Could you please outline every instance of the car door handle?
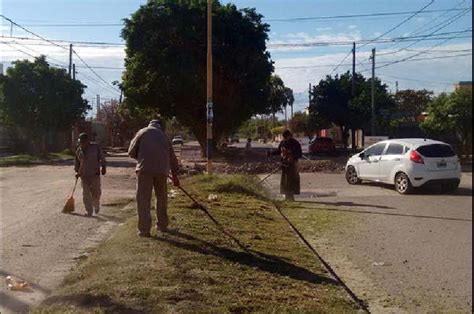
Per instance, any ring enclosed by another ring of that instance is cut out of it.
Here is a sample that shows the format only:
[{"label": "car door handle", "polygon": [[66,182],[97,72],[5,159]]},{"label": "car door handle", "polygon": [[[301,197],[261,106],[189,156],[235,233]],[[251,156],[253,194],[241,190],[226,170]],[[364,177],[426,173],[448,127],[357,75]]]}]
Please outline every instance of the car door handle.
[{"label": "car door handle", "polygon": [[397,159],[393,159],[396,161],[401,161],[401,158],[395,158]]}]

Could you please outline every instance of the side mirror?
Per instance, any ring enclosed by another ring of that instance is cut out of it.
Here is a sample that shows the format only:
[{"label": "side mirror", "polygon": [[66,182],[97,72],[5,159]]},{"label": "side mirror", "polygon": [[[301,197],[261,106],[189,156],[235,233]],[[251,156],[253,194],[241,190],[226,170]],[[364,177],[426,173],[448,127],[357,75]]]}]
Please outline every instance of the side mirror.
[{"label": "side mirror", "polygon": [[365,159],[366,156],[364,152],[363,152],[359,154],[359,156],[362,160]]}]

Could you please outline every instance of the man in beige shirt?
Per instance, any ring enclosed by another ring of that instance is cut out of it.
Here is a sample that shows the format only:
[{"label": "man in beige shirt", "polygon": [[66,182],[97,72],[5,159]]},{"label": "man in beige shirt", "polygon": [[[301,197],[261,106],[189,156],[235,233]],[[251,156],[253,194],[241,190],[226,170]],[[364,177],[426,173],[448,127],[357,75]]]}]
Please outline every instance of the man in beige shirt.
[{"label": "man in beige shirt", "polygon": [[75,165],[76,178],[81,178],[81,180],[83,191],[83,200],[86,212],[85,215],[90,218],[93,214],[93,210],[97,215],[100,211],[101,183],[100,174],[105,175],[106,173],[106,161],[98,144],[90,142],[88,135],[82,132],[79,137],[79,146],[76,152]]},{"label": "man in beige shirt", "polygon": [[150,232],[152,220],[150,212],[152,191],[154,190],[156,198],[156,206],[157,228],[161,231],[166,232],[168,226],[167,203],[167,179],[171,171],[174,185],[179,187],[178,173],[179,165],[170,140],[162,130],[159,121],[154,120],[150,122],[149,126],[140,130],[132,141],[129,148],[129,156],[137,160],[136,172],[137,174],[137,194],[138,224],[139,236],[146,237],[150,237]]}]

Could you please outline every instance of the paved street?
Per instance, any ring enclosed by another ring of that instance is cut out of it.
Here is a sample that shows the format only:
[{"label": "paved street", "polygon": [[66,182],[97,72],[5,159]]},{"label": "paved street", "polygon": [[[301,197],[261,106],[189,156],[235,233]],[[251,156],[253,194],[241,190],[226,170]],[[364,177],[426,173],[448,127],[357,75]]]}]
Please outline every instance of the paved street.
[{"label": "paved street", "polygon": [[[409,312],[451,310],[470,312],[472,303],[472,173],[464,174],[460,191],[453,195],[441,195],[436,189],[421,191],[417,195],[403,196],[399,195],[389,186],[366,184],[358,186],[349,186],[342,175],[316,174],[302,174],[302,195],[298,199],[299,205],[316,210],[323,210],[347,219],[343,226],[335,229],[327,235],[316,235],[306,230],[305,234],[322,253],[360,297],[367,299],[375,312],[385,311],[391,308],[397,312],[401,306]],[[276,192],[280,176],[273,176],[269,181],[272,190]]]},{"label": "paved street", "polygon": [[[79,187],[76,193],[76,212],[72,215],[66,215],[61,213],[64,204],[73,187],[74,179],[72,166],[56,166],[20,167],[0,168],[0,239],[2,252],[0,260],[0,276],[15,275],[30,282],[32,288],[30,292],[21,292],[7,291],[3,279],[1,283],[0,296],[0,313],[10,313],[27,310],[30,304],[38,302],[60,284],[63,278],[76,263],[78,256],[87,248],[101,240],[120,220],[108,205],[103,207],[99,216],[92,218],[82,216],[84,209],[82,203],[82,189]],[[103,178],[103,205],[112,204],[125,198],[131,198],[134,194],[135,180],[131,160],[123,158],[109,158],[108,174]]]}]

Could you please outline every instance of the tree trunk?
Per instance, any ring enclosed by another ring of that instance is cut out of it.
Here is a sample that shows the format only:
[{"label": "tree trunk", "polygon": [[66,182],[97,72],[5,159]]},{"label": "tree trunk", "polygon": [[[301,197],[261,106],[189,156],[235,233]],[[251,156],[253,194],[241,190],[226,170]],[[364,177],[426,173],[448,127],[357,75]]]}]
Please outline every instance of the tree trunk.
[{"label": "tree trunk", "polygon": [[351,142],[352,146],[352,150],[355,151],[357,149],[356,138],[356,131],[353,127],[351,130],[352,144]]}]

